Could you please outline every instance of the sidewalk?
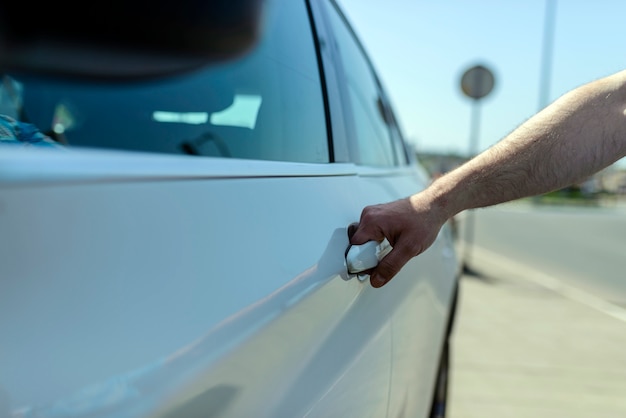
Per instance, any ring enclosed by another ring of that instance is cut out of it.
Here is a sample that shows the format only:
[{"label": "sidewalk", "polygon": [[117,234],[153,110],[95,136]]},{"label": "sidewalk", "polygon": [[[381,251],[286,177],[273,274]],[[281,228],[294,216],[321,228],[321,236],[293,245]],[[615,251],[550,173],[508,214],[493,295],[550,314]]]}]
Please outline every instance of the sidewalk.
[{"label": "sidewalk", "polygon": [[465,275],[461,281],[459,309],[453,333],[450,390],[449,418],[626,418],[626,310],[577,293],[548,280],[539,280],[524,270],[525,278],[513,263],[494,262],[494,258],[477,250],[472,267],[479,274],[475,276]]}]

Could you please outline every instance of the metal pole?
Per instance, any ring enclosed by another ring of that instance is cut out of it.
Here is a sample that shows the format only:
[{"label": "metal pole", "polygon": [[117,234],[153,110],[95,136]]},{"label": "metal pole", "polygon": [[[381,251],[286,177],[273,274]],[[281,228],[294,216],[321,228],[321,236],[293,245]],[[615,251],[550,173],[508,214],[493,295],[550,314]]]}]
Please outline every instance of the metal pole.
[{"label": "metal pole", "polygon": [[[466,210],[465,225],[465,238],[463,266],[466,273],[471,273],[473,269],[468,265],[471,261],[473,240],[474,240],[475,221],[474,216],[474,209]],[[470,144],[469,155],[471,159],[478,154],[478,143],[480,127],[480,112],[481,108],[479,99],[474,99],[472,105],[470,136]]]},{"label": "metal pole", "polygon": [[550,96],[550,87],[552,64],[554,38],[557,0],[546,0],[544,30],[542,42],[542,50],[540,76],[539,99],[539,111],[549,104]]},{"label": "metal pole", "polygon": [[472,102],[472,107],[470,131],[469,150],[469,155],[471,159],[478,154],[478,147],[480,124],[480,114],[481,112],[480,99],[473,99]]}]

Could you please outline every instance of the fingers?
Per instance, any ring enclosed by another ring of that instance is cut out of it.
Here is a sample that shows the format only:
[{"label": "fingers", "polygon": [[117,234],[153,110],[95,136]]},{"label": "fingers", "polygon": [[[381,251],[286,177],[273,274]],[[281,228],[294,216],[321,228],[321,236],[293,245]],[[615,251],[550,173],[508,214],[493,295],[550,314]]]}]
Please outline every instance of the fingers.
[{"label": "fingers", "polygon": [[353,237],[354,233],[358,230],[359,224],[358,222],[353,222],[355,223],[352,223],[348,226],[347,231],[349,239],[352,244],[356,244],[357,243],[353,242]]},{"label": "fingers", "polygon": [[393,249],[390,253],[386,255],[370,273],[370,283],[375,288],[380,288],[390,281],[411,258],[411,256],[404,251]]},{"label": "fingers", "polygon": [[375,218],[375,207],[365,207],[362,212],[360,222],[355,222],[349,225],[348,230],[348,234],[350,238],[350,243],[356,245],[360,245],[372,240],[381,242],[385,237],[380,227],[380,219]]},{"label": "fingers", "polygon": [[367,229],[364,224],[360,223],[352,223],[348,228],[348,234],[350,239],[350,243],[356,245],[363,244],[375,238],[371,238],[371,233]]}]

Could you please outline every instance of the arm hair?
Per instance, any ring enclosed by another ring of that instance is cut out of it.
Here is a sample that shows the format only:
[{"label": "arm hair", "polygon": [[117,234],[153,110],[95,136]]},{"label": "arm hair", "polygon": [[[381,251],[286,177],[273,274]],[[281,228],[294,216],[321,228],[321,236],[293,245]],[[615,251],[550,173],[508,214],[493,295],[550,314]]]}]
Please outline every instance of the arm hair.
[{"label": "arm hair", "polygon": [[435,200],[450,217],[462,210],[489,206],[520,198],[549,192],[575,183],[610,165],[626,155],[626,70],[581,86],[567,93],[525,122],[495,145],[459,167],[436,180],[429,189]]}]

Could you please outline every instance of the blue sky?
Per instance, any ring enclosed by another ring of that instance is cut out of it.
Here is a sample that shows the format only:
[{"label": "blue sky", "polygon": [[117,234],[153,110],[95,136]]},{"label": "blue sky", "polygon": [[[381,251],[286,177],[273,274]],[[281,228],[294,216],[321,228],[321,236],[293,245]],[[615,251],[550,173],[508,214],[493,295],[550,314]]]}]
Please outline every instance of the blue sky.
[{"label": "blue sky", "polygon": [[[626,0],[495,0],[337,0],[364,44],[390,95],[406,136],[419,150],[467,154],[470,150],[471,100],[463,95],[460,89],[460,80],[464,71],[473,65],[481,64],[491,69],[497,79],[492,93],[480,101],[478,152],[489,147],[539,110],[540,106],[540,80],[546,1],[555,1],[554,40],[548,97],[550,102],[576,86],[626,68],[626,44],[624,33],[624,22],[626,18]],[[626,160],[622,159],[618,165],[626,167]]]}]

